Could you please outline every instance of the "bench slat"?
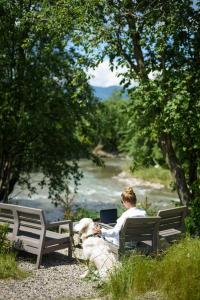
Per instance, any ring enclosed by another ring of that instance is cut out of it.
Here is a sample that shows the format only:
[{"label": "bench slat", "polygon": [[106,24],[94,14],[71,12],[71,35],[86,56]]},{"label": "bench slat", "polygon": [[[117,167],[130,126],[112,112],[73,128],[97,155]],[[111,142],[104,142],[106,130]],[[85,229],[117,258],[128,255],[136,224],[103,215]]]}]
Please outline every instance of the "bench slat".
[{"label": "bench slat", "polygon": [[13,215],[13,213],[11,209],[5,208],[0,208],[0,214],[3,213],[4,214],[5,213],[6,214]]},{"label": "bench slat", "polygon": [[180,230],[172,229],[169,229],[165,230],[159,231],[159,236],[163,237],[167,237],[171,236],[180,235],[181,233],[181,231]]},{"label": "bench slat", "polygon": [[20,219],[26,219],[24,220],[28,219],[26,220],[39,221],[40,223],[40,214],[35,214],[31,213],[33,214],[29,213],[21,212],[20,211],[18,212],[19,218]]},{"label": "bench slat", "polygon": [[41,232],[41,228],[39,229],[40,228],[36,228],[24,226],[23,225],[22,223],[19,228],[20,231],[23,231],[28,233],[32,233],[37,235],[40,236]]},{"label": "bench slat", "polygon": [[182,206],[180,207],[175,208],[171,209],[161,210],[158,212],[158,214],[161,218],[166,217],[164,218],[168,217],[179,216],[186,213],[187,206],[186,208],[186,206]]},{"label": "bench slat", "polygon": [[[49,246],[52,246],[56,244],[55,240],[50,238],[45,238],[45,248]],[[70,238],[68,237],[64,237],[60,239],[59,238],[57,245],[61,245],[67,243],[71,242],[70,241]]]},{"label": "bench slat", "polygon": [[18,249],[16,246],[16,249],[21,250],[25,251],[32,254],[39,255],[40,255],[40,249],[38,248],[33,247],[29,245],[24,244],[22,249],[20,248]]},{"label": "bench slat", "polygon": [[12,219],[14,218],[13,214],[5,212],[0,212],[0,217],[4,217]]},{"label": "bench slat", "polygon": [[133,237],[132,237],[128,235],[123,238],[125,239],[122,239],[122,241],[127,242],[131,242],[131,241],[135,242],[148,240],[152,240],[153,236],[151,235],[146,235],[148,236],[142,235],[136,235]]},{"label": "bench slat", "polygon": [[168,224],[167,223],[177,222],[182,223],[182,217],[180,214],[179,216],[165,217],[161,218],[160,225],[164,223]]},{"label": "bench slat", "polygon": [[163,224],[159,226],[161,227],[158,229],[163,230],[164,230],[172,228],[174,228],[182,231],[181,228],[182,225],[178,222],[179,223],[174,222],[174,223]]},{"label": "bench slat", "polygon": [[43,249],[43,253],[45,254],[53,252],[57,250],[66,249],[64,248],[69,248],[71,244],[70,240],[69,242],[67,242],[63,244],[59,244],[52,246],[46,247]]},{"label": "bench slat", "polygon": [[36,248],[38,248],[40,244],[40,242],[38,238],[30,237],[26,235],[20,234],[21,235],[17,235],[17,242],[20,241],[24,242],[21,244],[25,245],[34,246]]},{"label": "bench slat", "polygon": [[20,226],[23,226],[27,228],[27,231],[30,231],[28,230],[32,228],[39,229],[41,230],[42,226],[43,228],[42,224],[35,223],[23,221],[24,220],[20,220]]},{"label": "bench slat", "polygon": [[122,234],[124,230],[125,234],[131,235],[135,236],[133,235],[140,234],[152,234],[153,230],[153,228],[143,227],[145,228],[141,227],[139,228],[138,226],[137,228],[131,227],[132,228],[128,227],[128,229],[126,226],[122,232]]},{"label": "bench slat", "polygon": [[5,223],[14,223],[14,219],[9,218],[5,217],[1,217],[0,215],[0,222]]}]

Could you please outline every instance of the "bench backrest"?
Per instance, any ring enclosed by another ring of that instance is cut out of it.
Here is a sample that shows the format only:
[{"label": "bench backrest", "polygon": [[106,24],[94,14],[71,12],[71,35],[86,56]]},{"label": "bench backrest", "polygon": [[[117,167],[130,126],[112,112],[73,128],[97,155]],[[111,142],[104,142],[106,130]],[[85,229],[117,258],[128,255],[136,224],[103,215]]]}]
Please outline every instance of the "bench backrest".
[{"label": "bench backrest", "polygon": [[[156,251],[158,246],[158,232],[160,217],[137,217],[133,218],[127,218],[120,232],[120,247],[124,248],[125,244],[125,243],[151,241],[151,246],[153,251]],[[120,250],[123,251],[123,249]]]},{"label": "bench backrest", "polygon": [[180,206],[182,207],[172,208],[173,209],[160,210],[157,215],[161,217],[160,221],[159,230],[159,231],[171,229],[176,229],[182,232],[185,232],[185,224],[184,220],[187,214],[187,207],[185,206]]},{"label": "bench backrest", "polygon": [[41,230],[43,231],[45,227],[46,223],[43,211],[40,209],[38,209],[10,204],[8,204],[0,203],[0,223],[8,223],[10,228],[11,226],[13,229],[13,235],[17,235],[18,231],[20,230],[32,233],[33,232],[37,233],[35,234],[40,234]]}]

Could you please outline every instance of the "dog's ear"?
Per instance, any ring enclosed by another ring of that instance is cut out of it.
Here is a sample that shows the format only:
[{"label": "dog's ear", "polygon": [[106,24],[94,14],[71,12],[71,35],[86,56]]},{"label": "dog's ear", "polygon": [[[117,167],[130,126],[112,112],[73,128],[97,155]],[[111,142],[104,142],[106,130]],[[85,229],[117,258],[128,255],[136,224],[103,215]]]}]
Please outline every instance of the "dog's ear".
[{"label": "dog's ear", "polygon": [[87,228],[89,224],[76,224],[74,228],[74,230],[80,233],[84,233],[82,232],[86,231]]},{"label": "dog's ear", "polygon": [[85,232],[87,229],[87,228],[92,221],[93,223],[92,219],[88,218],[84,218],[80,220],[79,223],[74,226],[74,230],[81,233]]},{"label": "dog's ear", "polygon": [[74,230],[75,232],[79,232],[80,230],[80,228],[79,223],[74,226]]}]

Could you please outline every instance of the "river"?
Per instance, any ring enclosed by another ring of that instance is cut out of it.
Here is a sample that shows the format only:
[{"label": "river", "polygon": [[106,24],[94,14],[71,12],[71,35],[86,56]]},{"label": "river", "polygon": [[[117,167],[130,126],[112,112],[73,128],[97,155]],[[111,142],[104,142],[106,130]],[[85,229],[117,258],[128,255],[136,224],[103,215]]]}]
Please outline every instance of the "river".
[{"label": "river", "polygon": [[[166,189],[162,188],[157,185],[150,184],[133,179],[126,174],[121,172],[128,162],[123,159],[113,158],[115,159],[105,159],[105,167],[98,167],[90,161],[86,160],[80,160],[80,166],[84,175],[79,186],[78,192],[73,200],[74,207],[81,207],[92,210],[97,211],[101,209],[112,208],[118,207],[120,202],[120,195],[125,186],[129,185],[133,186],[139,202],[143,202],[147,198],[149,203],[151,203],[152,208],[160,209],[174,206],[173,202],[178,201],[177,193],[173,193]],[[37,173],[31,175],[31,179],[38,190],[36,194],[30,195],[27,190],[17,186],[11,196],[10,202],[26,206],[45,209],[44,210],[48,220],[55,220],[62,219],[64,214],[63,208],[59,206],[55,207],[48,198],[48,192],[47,188],[40,189],[37,185],[37,183],[41,178],[43,174]]]}]

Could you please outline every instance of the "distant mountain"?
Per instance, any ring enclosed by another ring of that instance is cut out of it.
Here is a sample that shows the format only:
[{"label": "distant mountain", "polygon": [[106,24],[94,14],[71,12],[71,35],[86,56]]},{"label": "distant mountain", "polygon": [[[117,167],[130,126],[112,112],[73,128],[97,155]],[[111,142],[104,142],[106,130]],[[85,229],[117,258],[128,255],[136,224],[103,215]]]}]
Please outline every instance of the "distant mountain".
[{"label": "distant mountain", "polygon": [[95,96],[103,100],[107,99],[109,97],[113,94],[114,91],[121,91],[122,89],[122,87],[118,86],[101,87],[96,86],[92,86],[92,87],[94,91]]}]

